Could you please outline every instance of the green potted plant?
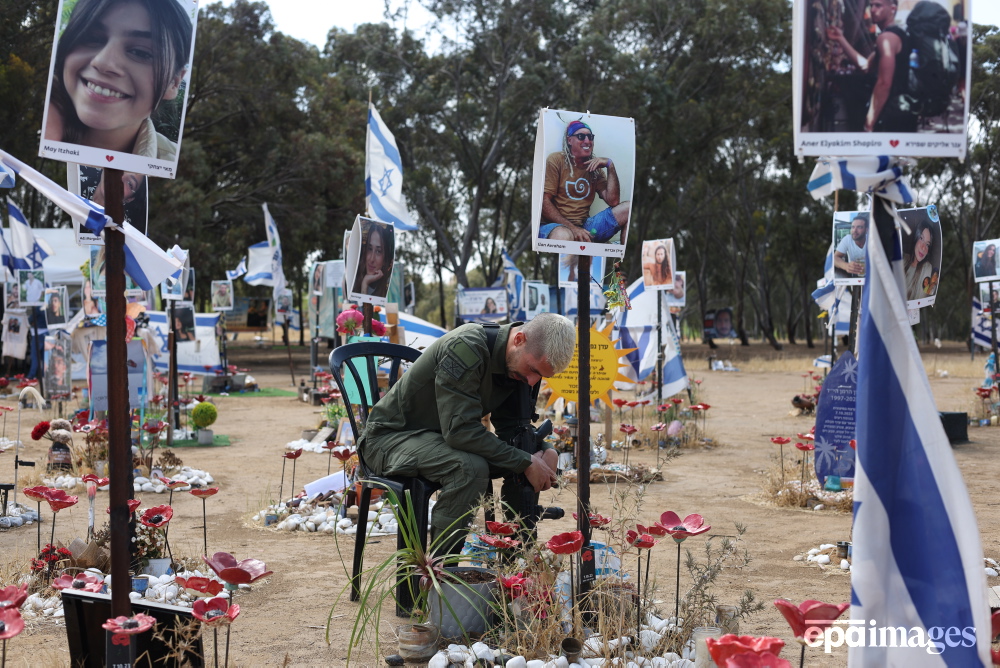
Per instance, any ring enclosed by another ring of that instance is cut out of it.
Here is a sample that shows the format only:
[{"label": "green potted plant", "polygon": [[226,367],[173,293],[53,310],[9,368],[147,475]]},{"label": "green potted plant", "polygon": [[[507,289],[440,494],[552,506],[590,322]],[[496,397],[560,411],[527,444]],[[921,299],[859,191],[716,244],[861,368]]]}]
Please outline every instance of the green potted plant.
[{"label": "green potted plant", "polygon": [[198,429],[198,442],[202,445],[212,445],[214,434],[212,430],[206,429],[216,421],[218,414],[216,407],[210,402],[204,401],[197,404],[192,411],[191,418]]},{"label": "green potted plant", "polygon": [[[391,489],[386,489],[385,496],[397,521],[399,535],[403,546],[380,562],[362,573],[358,612],[351,631],[347,660],[348,665],[354,648],[362,644],[374,644],[374,651],[378,653],[383,604],[396,598],[397,576],[405,577],[414,606],[411,621],[396,628],[400,652],[409,661],[426,661],[436,652],[440,631],[429,619],[429,599],[434,591],[439,619],[444,613],[460,621],[461,616],[457,609],[462,601],[472,603],[480,595],[451,570],[462,557],[454,554],[439,555],[455,531],[464,529],[465,517],[459,518],[425,548],[421,546],[412,501],[408,490],[400,500]],[[333,615],[341,598],[352,587],[349,581],[333,604],[327,619],[326,638],[329,644]]]}]

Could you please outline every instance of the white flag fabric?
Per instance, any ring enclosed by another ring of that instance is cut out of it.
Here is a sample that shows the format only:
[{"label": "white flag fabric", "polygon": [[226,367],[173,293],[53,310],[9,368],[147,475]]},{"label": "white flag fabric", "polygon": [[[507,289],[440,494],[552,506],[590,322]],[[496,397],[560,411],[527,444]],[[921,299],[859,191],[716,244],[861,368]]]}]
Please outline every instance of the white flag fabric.
[{"label": "white flag fabric", "polygon": [[256,286],[259,285],[269,286],[273,285],[272,262],[272,254],[267,240],[253,245],[248,248],[247,263],[247,270],[244,280],[247,284]]},{"label": "white flag fabric", "polygon": [[[621,348],[637,348],[624,358],[630,365],[621,370],[622,374],[637,382],[646,379],[655,372],[657,349],[657,325],[659,320],[661,341],[664,347],[663,374],[661,396],[668,397],[685,390],[690,386],[680,353],[679,341],[673,328],[671,315],[665,303],[667,291],[657,290],[647,290],[641,277],[626,288],[632,309],[618,313],[617,320]],[[658,315],[656,298],[661,300],[662,309]],[[655,383],[651,396],[656,396]]]},{"label": "white flag fabric", "polygon": [[13,268],[20,269],[39,269],[43,267],[43,261],[48,255],[37,242],[31,229],[26,219],[20,210],[13,203],[8,201],[8,210],[11,240],[10,247]]},{"label": "white flag fabric", "polygon": [[511,316],[511,320],[519,319],[518,312],[522,310],[521,297],[523,292],[524,276],[506,250],[502,249],[501,253],[506,281],[508,304],[508,312]]},{"label": "white flag fabric", "polygon": [[984,313],[983,306],[977,297],[973,295],[972,302],[972,312],[971,317],[973,342],[980,347],[988,349],[992,348],[991,318],[992,314],[988,312]]},{"label": "white flag fabric", "polygon": [[417,226],[410,215],[406,201],[402,191],[402,165],[398,149],[393,135],[385,125],[374,106],[370,104],[366,142],[366,164],[365,171],[366,203],[368,215],[376,220],[393,223],[396,229],[409,231],[416,230]]},{"label": "white flag fabric", "polygon": [[[902,266],[897,256],[890,264],[877,231],[868,234],[867,280],[864,287],[859,332],[857,403],[857,451],[854,493],[853,558],[851,572],[851,621],[860,627],[862,646],[849,647],[848,666],[860,668],[949,666],[965,668],[990,665],[990,623],[982,547],[973,507],[941,422],[907,316]],[[874,207],[882,207],[885,201],[876,197]],[[906,640],[900,648],[899,633],[904,632]]]},{"label": "white flag fabric", "polygon": [[232,270],[227,270],[226,275],[228,280],[235,280],[247,273],[247,258],[245,255],[241,260],[236,269]]},{"label": "white flag fabric", "polygon": [[270,255],[273,292],[273,299],[272,304],[277,308],[280,296],[286,292],[286,281],[283,270],[283,261],[280,238],[275,221],[269,212],[266,202],[263,206],[268,248]]},{"label": "white flag fabric", "polygon": [[820,199],[840,189],[872,193],[896,203],[903,204],[915,201],[903,175],[903,168],[916,162],[907,158],[884,156],[867,156],[847,158],[819,158],[806,188],[815,199]]}]

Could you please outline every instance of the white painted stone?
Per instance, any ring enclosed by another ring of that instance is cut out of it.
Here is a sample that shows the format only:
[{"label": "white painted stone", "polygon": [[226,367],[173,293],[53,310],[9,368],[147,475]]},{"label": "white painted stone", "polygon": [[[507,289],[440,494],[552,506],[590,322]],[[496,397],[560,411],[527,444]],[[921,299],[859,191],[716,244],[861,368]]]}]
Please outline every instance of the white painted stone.
[{"label": "white painted stone", "polygon": [[816,563],[823,565],[829,564],[831,560],[830,559],[829,555],[821,554],[823,555],[817,555],[815,559]]},{"label": "white painted stone", "polygon": [[525,665],[528,668],[544,668],[544,662],[536,659],[536,660],[527,661]]},{"label": "white painted stone", "polygon": [[434,655],[429,661],[426,668],[448,668],[449,663],[447,651],[441,651]]},{"label": "white painted stone", "polygon": [[523,656],[515,656],[508,660],[505,665],[505,668],[527,668],[528,664]]},{"label": "white painted stone", "polygon": [[815,555],[822,551],[818,548],[813,548],[809,550],[807,554],[811,555]]},{"label": "white painted stone", "polygon": [[849,570],[850,568],[850,562],[846,559],[842,559],[840,563],[840,568],[843,570]]},{"label": "white painted stone", "polygon": [[154,487],[152,483],[147,482],[142,484],[141,484],[140,488],[142,492],[146,492],[153,493],[154,491]]},{"label": "white painted stone", "polygon": [[822,552],[823,551],[835,548],[837,546],[834,544],[821,544],[819,548]]}]

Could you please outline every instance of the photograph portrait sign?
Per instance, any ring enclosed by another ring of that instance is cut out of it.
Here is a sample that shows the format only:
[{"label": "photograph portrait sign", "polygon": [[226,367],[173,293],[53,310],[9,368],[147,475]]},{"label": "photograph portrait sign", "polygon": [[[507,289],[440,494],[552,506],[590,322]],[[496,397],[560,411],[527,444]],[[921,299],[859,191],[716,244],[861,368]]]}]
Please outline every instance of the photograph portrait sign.
[{"label": "photograph portrait sign", "polygon": [[345,274],[345,264],[344,260],[333,260],[325,262],[325,267],[323,271],[324,281],[324,285],[328,288],[343,289],[344,278]]},{"label": "photograph portrait sign", "polygon": [[645,287],[658,290],[664,290],[673,289],[674,269],[676,262],[673,238],[655,240],[643,240],[641,257],[643,276],[643,283]]},{"label": "photograph portrait sign", "polygon": [[466,288],[460,291],[458,296],[459,304],[459,317],[466,321],[496,321],[505,319],[507,315],[507,299],[506,288],[501,286],[497,288]]},{"label": "photograph portrait sign", "polygon": [[71,387],[71,338],[64,334],[60,336],[45,336],[44,341],[44,354],[43,358],[44,370],[44,389],[46,397],[53,400],[65,400],[69,398]]},{"label": "photograph portrait sign", "polygon": [[17,269],[17,275],[19,290],[19,299],[21,307],[34,306],[44,306],[44,271],[41,269]]},{"label": "photograph portrait sign", "polygon": [[940,218],[935,205],[919,208],[897,210],[899,215],[910,230],[901,229],[903,254],[904,282],[908,309],[916,309],[934,305],[940,281],[943,241]]},{"label": "photograph portrait sign", "polygon": [[[965,157],[966,150],[971,70],[971,43],[970,0],[881,0],[820,3],[795,0],[793,10],[793,96],[794,150],[798,156],[856,156]],[[894,54],[893,58],[884,60],[881,54]]]},{"label": "photograph portrait sign", "polygon": [[665,305],[668,307],[671,314],[676,314],[681,312],[686,305],[686,271],[675,271],[674,276],[673,287],[665,293]]},{"label": "photograph portrait sign", "polygon": [[709,338],[733,339],[737,337],[732,307],[726,307],[708,311],[705,315],[705,320],[703,324],[704,335]]},{"label": "photograph portrait sign", "polygon": [[[123,186],[124,202],[124,218],[127,223],[148,234],[148,179],[145,175],[135,172],[124,172],[121,177]],[[105,207],[104,170],[96,167],[67,163],[67,188],[70,192]],[[77,245],[104,245],[103,238],[81,227],[79,220],[73,219]]]},{"label": "photograph portrait sign", "polygon": [[[561,287],[577,287],[577,279],[578,275],[577,270],[580,256],[575,254],[560,254],[559,261],[558,285]],[[602,285],[605,274],[605,259],[599,256],[592,258],[591,265],[591,277],[598,285]]]},{"label": "photograph portrait sign", "polygon": [[312,266],[310,274],[311,276],[311,290],[310,294],[316,296],[322,296],[325,285],[324,279],[325,267],[326,262],[317,262]]},{"label": "photograph portrait sign", "polygon": [[864,285],[866,249],[870,216],[869,212],[847,211],[835,213],[833,217],[832,235],[833,247],[834,285]]},{"label": "photograph portrait sign", "polygon": [[51,288],[46,288],[44,297],[45,303],[45,313],[47,326],[51,327],[65,324],[69,321],[67,286],[58,286]]},{"label": "photograph portrait sign", "polygon": [[635,168],[635,129],[633,119],[561,110],[542,109],[539,115],[533,162],[532,198],[532,250],[621,258],[624,254],[628,233]]},{"label": "photograph portrait sign", "polygon": [[136,0],[126,3],[110,3],[99,0],[59,0],[39,150],[40,157],[103,168],[111,167],[132,173],[175,178],[188,94],[198,9],[195,0]]},{"label": "photograph portrait sign", "polygon": [[213,311],[231,311],[233,308],[233,286],[231,280],[215,280],[211,282],[212,306]]},{"label": "photograph portrait sign", "polygon": [[386,304],[394,262],[395,237],[393,225],[358,216],[351,231],[348,243],[346,272],[349,288],[349,300],[382,306]]},{"label": "photograph portrait sign", "polygon": [[1000,280],[1000,263],[997,258],[997,252],[1000,247],[1000,239],[991,239],[974,242],[972,261],[974,272],[974,281],[981,282],[996,281]]}]

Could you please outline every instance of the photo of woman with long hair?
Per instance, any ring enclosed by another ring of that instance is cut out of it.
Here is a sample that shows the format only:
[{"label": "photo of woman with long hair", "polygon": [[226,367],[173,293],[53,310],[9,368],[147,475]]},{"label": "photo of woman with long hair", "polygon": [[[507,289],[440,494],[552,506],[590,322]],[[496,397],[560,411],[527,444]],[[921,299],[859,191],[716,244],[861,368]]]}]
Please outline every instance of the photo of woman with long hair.
[{"label": "photo of woman with long hair", "polygon": [[975,259],[974,270],[975,279],[980,279],[997,275],[996,256],[996,244],[991,242],[980,251]]},{"label": "photo of woman with long hair", "polygon": [[44,132],[45,139],[171,161],[176,159],[181,112],[167,103],[182,95],[182,83],[187,72],[193,32],[191,15],[175,0],[65,0],[60,7],[72,9],[56,46]]},{"label": "photo of woman with long hair", "polygon": [[671,287],[673,282],[673,271],[672,266],[673,242],[670,238],[662,240],[651,240],[643,242],[642,251],[643,282],[645,286],[662,286]]},{"label": "photo of woman with long hair", "polygon": [[921,220],[916,226],[912,236],[907,235],[906,240],[908,248],[903,254],[905,280],[907,300],[918,300],[928,296],[923,287],[924,279],[930,279],[934,271],[935,260],[940,258],[938,226],[928,220]]},{"label": "photo of woman with long hair", "polygon": [[365,220],[362,224],[363,239],[356,276],[352,292],[367,295],[385,298],[387,296],[394,255],[394,235],[391,226]]}]

